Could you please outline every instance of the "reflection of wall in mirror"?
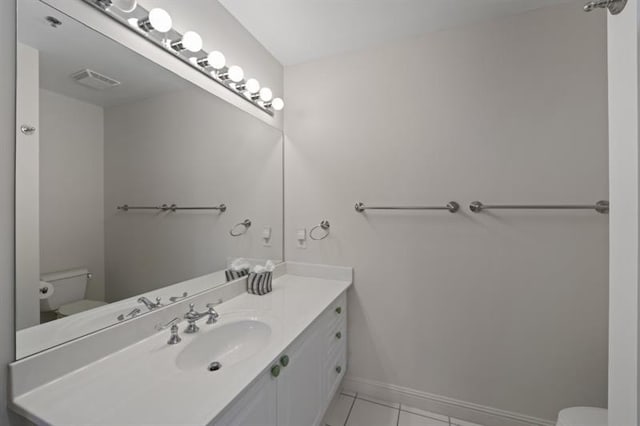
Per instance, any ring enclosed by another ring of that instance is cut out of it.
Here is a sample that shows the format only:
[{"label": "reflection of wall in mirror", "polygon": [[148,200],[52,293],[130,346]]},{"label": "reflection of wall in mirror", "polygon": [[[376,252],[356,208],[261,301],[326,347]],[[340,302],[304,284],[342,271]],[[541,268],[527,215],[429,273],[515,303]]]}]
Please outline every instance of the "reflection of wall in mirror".
[{"label": "reflection of wall in mirror", "polygon": [[[228,256],[282,259],[282,133],[202,90],[188,89],[161,95],[145,100],[109,108],[105,112],[105,206],[107,301],[114,301],[225,268]],[[182,206],[208,206],[226,203],[229,209],[223,214],[214,211],[165,213],[135,212],[116,212],[116,206],[126,203],[132,205],[156,205],[164,203],[175,203]],[[248,217],[254,223],[245,236],[233,238],[228,233],[232,226]],[[271,247],[263,247],[261,233],[264,226],[272,227],[274,236]]]},{"label": "reflection of wall in mirror", "polygon": [[40,90],[41,137],[40,141],[40,274],[77,268],[87,268],[93,276],[88,284],[86,298],[93,300],[104,300],[104,225],[103,154],[104,113],[103,108],[46,90]]},{"label": "reflection of wall in mirror", "polygon": [[35,127],[36,131],[31,135],[26,135],[21,132],[16,132],[16,166],[15,209],[16,289],[16,328],[21,329],[38,324],[40,319],[38,291],[39,281],[39,206],[38,188],[39,184],[39,139],[40,135],[39,122],[39,51],[18,42],[17,46],[16,111],[17,128],[25,124]]}]

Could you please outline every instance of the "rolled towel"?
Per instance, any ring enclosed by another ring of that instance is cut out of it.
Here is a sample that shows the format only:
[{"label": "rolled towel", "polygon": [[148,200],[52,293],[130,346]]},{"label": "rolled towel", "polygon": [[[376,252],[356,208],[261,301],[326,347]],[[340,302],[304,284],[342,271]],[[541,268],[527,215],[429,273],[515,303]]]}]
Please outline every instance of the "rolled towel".
[{"label": "rolled towel", "polygon": [[265,267],[266,271],[273,272],[275,269],[275,265],[273,261],[269,260],[265,263]]}]

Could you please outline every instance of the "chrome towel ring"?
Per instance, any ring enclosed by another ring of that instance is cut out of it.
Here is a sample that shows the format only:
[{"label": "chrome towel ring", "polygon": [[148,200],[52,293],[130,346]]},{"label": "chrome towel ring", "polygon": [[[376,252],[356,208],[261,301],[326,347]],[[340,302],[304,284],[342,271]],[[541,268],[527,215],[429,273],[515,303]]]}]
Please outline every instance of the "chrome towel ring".
[{"label": "chrome towel ring", "polygon": [[[328,237],[330,233],[330,225],[329,221],[325,220],[322,220],[320,224],[315,226],[310,230],[309,235],[310,238],[317,241],[322,240]],[[319,233],[313,231],[320,231],[320,230],[324,231],[322,236],[318,237],[314,234]]]},{"label": "chrome towel ring", "polygon": [[229,233],[231,236],[236,237],[240,236],[246,233],[251,226],[252,224],[251,220],[247,219],[244,220],[244,221],[233,226]]}]

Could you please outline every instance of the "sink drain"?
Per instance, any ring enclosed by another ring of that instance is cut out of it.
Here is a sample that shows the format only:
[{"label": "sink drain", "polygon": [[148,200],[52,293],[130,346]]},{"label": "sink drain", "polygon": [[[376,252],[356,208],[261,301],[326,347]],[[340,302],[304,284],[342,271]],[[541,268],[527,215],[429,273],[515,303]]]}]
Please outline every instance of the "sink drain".
[{"label": "sink drain", "polygon": [[214,372],[219,370],[222,368],[222,364],[221,363],[216,361],[209,364],[208,369],[209,371]]}]

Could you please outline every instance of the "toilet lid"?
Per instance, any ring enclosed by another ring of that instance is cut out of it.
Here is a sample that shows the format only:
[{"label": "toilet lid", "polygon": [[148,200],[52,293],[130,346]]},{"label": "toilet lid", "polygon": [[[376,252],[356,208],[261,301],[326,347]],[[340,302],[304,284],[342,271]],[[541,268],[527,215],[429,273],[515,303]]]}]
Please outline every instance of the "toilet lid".
[{"label": "toilet lid", "polygon": [[107,304],[106,302],[90,300],[81,300],[67,304],[61,305],[58,310],[58,313],[63,316],[68,316],[99,307]]},{"label": "toilet lid", "polygon": [[560,411],[558,418],[557,426],[607,426],[608,422],[607,414],[607,410],[602,408],[588,407],[572,407]]}]

